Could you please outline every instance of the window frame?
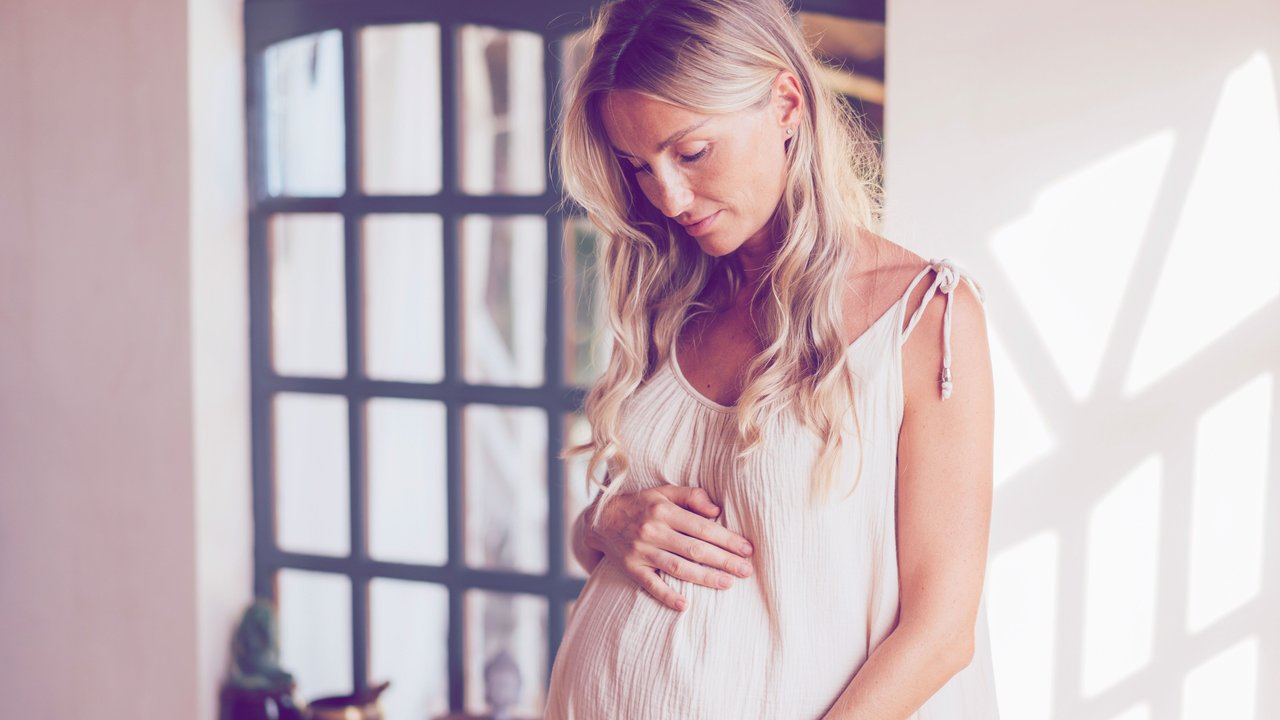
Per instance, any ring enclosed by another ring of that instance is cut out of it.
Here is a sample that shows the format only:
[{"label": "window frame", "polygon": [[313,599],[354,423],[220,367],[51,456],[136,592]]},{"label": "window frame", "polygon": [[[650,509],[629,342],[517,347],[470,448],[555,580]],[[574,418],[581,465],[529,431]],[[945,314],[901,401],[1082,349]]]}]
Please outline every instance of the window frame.
[{"label": "window frame", "polygon": [[[465,592],[471,590],[529,594],[547,599],[547,671],[549,675],[564,630],[566,604],[578,596],[586,580],[567,574],[564,532],[573,519],[565,517],[564,462],[557,457],[564,441],[565,418],[582,407],[586,390],[565,383],[564,241],[567,224],[582,215],[560,206],[560,182],[550,161],[542,195],[468,195],[459,191],[456,32],[464,24],[532,32],[544,37],[544,152],[550,150],[560,106],[562,39],[586,28],[596,0],[478,0],[468,4],[426,3],[415,0],[246,0],[244,8],[248,209],[249,299],[254,591],[257,596],[276,598],[276,572],[291,569],[337,574],[351,580],[352,691],[365,691],[369,680],[369,582],[378,577],[438,584],[449,591],[448,688],[450,712],[465,710]],[[543,215],[546,219],[546,281],[544,382],[535,388],[467,384],[462,372],[458,225],[468,215]],[[547,414],[547,571],[544,576],[467,567],[464,544],[463,409],[469,403],[538,408]],[[426,22],[440,24],[442,183],[435,195],[368,195],[362,189],[359,31],[362,27]],[[365,377],[362,228],[365,217],[398,213],[439,215],[442,229],[444,377],[437,383],[373,380]],[[366,402],[377,397],[437,401],[445,406],[448,560],[442,567],[375,560],[368,555],[365,461]],[[268,195],[265,146],[265,51],[275,43],[328,30],[342,31],[345,190],[335,197],[273,197]],[[271,270],[268,245],[270,219],[277,214],[331,213],[342,217],[345,303],[346,377],[333,379],[277,375],[271,361]],[[347,400],[350,554],[345,558],[284,551],[277,546],[272,401],[281,392],[338,396]],[[796,10],[884,22],[885,0],[806,0]]]}]

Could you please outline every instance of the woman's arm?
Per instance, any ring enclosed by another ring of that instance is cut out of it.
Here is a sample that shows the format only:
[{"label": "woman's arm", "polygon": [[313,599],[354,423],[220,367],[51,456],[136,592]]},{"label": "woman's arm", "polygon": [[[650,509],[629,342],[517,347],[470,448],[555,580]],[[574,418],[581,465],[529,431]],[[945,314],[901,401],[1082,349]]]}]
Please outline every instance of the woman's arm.
[{"label": "woman's arm", "polygon": [[593,511],[599,497],[595,498],[575,519],[571,536],[573,553],[583,568],[589,573],[593,572],[596,566],[604,558],[604,553],[589,546],[586,541],[585,525],[587,516]]},{"label": "woman's arm", "polygon": [[887,639],[875,649],[825,716],[829,720],[901,720],[909,716],[970,662],[974,651],[974,631],[985,570],[991,513],[994,393],[983,306],[963,281],[954,290],[951,333],[953,393],[947,401],[940,400],[938,377],[941,361],[942,318],[945,298],[933,300],[904,346],[904,418],[899,438],[897,501],[897,536],[900,601],[898,624]]}]

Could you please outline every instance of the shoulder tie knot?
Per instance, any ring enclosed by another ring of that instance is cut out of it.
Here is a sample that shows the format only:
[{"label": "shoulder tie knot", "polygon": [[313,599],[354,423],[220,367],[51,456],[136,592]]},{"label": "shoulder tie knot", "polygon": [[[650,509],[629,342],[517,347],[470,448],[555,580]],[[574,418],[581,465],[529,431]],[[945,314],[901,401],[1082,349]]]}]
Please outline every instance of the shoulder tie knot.
[{"label": "shoulder tie knot", "polygon": [[[943,352],[942,367],[939,377],[941,397],[944,401],[951,397],[953,387],[950,368],[951,362],[950,338],[953,291],[963,279],[970,283],[981,301],[984,297],[981,289],[973,279],[965,274],[955,263],[947,259],[932,259],[928,262],[937,276],[935,283],[937,291],[946,295],[943,320]],[[929,292],[925,298],[926,305],[931,296]]]},{"label": "shoulder tie knot", "polygon": [[938,275],[938,290],[944,294],[948,294],[957,286],[961,279],[961,271],[952,261],[945,259],[939,260],[930,260],[930,265]]},{"label": "shoulder tie knot", "polygon": [[904,341],[923,316],[926,307],[931,299],[939,292],[946,296],[943,318],[943,355],[939,381],[942,400],[951,398],[953,386],[950,369],[951,359],[950,338],[952,303],[955,288],[964,280],[972,287],[980,301],[984,301],[983,291],[976,281],[950,259],[931,259],[927,267],[923,268],[908,287],[904,299],[910,296],[913,289],[931,269],[937,276],[928,287],[919,305],[912,315],[900,338],[900,344]]}]

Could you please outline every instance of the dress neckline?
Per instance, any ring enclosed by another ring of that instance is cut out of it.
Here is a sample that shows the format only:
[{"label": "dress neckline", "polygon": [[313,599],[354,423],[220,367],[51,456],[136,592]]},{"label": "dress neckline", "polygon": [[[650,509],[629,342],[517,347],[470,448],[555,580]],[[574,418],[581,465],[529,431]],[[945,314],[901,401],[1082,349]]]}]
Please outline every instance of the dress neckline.
[{"label": "dress neckline", "polygon": [[[736,410],[736,402],[732,405],[726,405],[712,400],[696,389],[685,377],[677,357],[677,341],[672,340],[668,356],[668,362],[671,373],[684,391],[700,404],[715,412],[724,413],[730,413]],[[903,301],[903,297],[894,303],[853,341],[845,349],[846,357],[882,324],[888,319],[897,317],[896,311]],[[677,340],[682,332],[684,323],[683,322],[675,335]]]}]

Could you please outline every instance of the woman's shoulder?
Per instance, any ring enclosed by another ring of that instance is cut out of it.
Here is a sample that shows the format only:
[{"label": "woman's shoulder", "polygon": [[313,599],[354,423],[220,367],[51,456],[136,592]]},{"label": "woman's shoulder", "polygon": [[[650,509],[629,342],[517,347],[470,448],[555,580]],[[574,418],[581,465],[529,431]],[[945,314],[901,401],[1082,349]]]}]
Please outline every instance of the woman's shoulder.
[{"label": "woman's shoulder", "polygon": [[[887,311],[900,301],[913,279],[929,266],[929,262],[918,254],[868,229],[860,229],[854,267],[846,287],[844,302],[846,331],[848,338],[856,338]],[[913,298],[908,300],[909,308],[913,299],[917,305],[927,289],[927,283],[920,282],[912,290]]]}]

